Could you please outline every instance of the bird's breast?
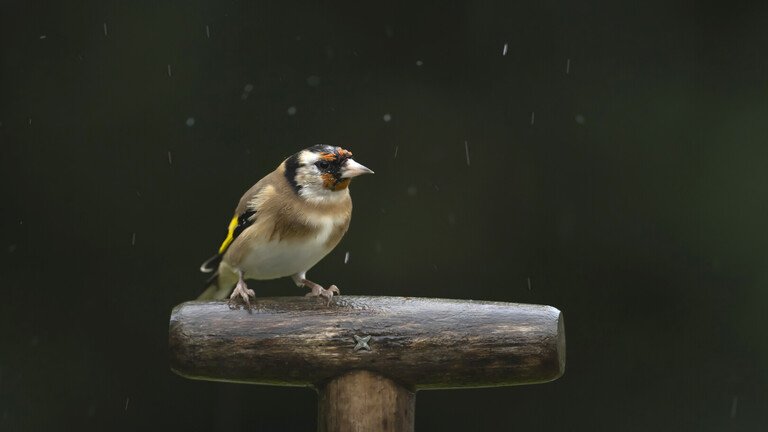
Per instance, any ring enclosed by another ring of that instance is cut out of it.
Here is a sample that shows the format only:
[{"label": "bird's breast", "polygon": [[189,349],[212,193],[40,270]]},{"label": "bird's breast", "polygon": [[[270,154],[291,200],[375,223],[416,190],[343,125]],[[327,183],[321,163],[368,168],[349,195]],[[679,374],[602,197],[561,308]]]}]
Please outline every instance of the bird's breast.
[{"label": "bird's breast", "polygon": [[327,243],[336,228],[345,222],[340,218],[336,218],[331,216],[320,216],[316,222],[315,229],[315,239],[318,243],[323,244]]},{"label": "bird's breast", "polygon": [[273,279],[288,276],[306,271],[310,269],[334,248],[343,235],[348,224],[348,218],[329,216],[319,216],[309,221],[304,235],[285,238],[273,238],[260,241],[250,242],[249,247],[238,267],[245,273],[245,277],[251,279]]}]

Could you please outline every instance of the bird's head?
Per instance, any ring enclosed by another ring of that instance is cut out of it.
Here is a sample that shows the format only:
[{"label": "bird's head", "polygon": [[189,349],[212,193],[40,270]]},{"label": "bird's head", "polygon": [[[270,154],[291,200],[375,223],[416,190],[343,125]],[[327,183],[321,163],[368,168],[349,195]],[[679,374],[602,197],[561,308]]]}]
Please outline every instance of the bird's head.
[{"label": "bird's head", "polygon": [[298,195],[306,199],[314,201],[332,200],[348,193],[347,189],[352,178],[364,174],[372,174],[373,171],[352,159],[352,153],[344,148],[327,145],[316,145],[302,150],[288,158],[285,162],[285,176]]}]

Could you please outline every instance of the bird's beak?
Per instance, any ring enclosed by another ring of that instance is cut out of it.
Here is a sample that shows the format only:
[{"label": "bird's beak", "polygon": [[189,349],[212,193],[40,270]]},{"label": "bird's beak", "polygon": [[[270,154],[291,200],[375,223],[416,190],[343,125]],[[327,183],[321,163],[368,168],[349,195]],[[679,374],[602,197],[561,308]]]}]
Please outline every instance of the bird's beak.
[{"label": "bird's beak", "polygon": [[374,172],[368,168],[352,159],[347,159],[347,160],[342,167],[341,172],[341,178],[352,178],[360,175],[367,174],[373,174]]}]

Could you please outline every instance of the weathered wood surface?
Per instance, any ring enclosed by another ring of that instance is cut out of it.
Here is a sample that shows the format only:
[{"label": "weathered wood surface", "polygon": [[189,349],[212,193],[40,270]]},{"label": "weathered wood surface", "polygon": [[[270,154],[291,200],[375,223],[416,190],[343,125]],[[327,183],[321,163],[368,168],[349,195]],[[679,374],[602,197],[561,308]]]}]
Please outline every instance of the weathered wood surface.
[{"label": "weathered wood surface", "polygon": [[347,431],[406,432],[414,430],[415,402],[415,393],[401,385],[389,379],[367,371],[357,370],[341,376],[321,386],[318,390],[319,395],[318,408],[318,432]]},{"label": "weathered wood surface", "polygon": [[[328,381],[354,370],[367,370],[392,379],[412,389],[499,386],[547,382],[562,376],[565,365],[565,338],[563,318],[558,309],[547,306],[492,302],[416,298],[339,296],[330,305],[302,297],[255,298],[253,311],[230,310],[224,302],[187,302],[176,307],[172,312],[169,337],[171,367],[176,373],[189,378],[266,384],[322,387]],[[367,349],[353,337],[369,337]]]}]

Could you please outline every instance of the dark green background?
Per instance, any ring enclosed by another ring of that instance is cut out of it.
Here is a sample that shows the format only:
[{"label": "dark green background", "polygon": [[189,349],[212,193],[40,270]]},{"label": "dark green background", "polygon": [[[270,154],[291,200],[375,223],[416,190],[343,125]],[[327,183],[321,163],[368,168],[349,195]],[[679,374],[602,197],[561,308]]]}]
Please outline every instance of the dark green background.
[{"label": "dark green background", "polygon": [[[716,6],[697,1],[591,2],[100,2],[3,2],[0,17],[0,128],[2,183],[0,342],[0,430],[312,430],[316,419],[315,394],[308,389],[232,385],[184,380],[168,370],[166,337],[169,312],[175,304],[194,298],[203,287],[197,266],[217,248],[240,193],[290,154],[313,143],[341,144],[377,173],[353,182],[354,220],[344,241],[309,274],[321,284],[337,283],[345,294],[425,296],[550,304],[564,311],[568,338],[567,373],[555,383],[526,387],[420,392],[415,426],[420,430],[716,430],[753,431],[768,428],[768,285],[768,8],[761,2]],[[288,279],[252,284],[258,295],[302,295]]]}]

